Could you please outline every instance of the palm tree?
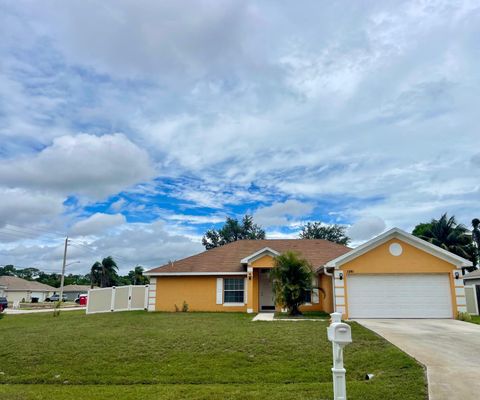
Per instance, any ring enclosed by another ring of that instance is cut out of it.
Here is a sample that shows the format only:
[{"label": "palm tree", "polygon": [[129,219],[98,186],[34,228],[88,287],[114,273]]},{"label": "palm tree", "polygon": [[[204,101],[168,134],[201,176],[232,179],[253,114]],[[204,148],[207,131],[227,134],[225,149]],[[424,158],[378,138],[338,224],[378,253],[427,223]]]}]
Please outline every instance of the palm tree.
[{"label": "palm tree", "polygon": [[132,284],[135,285],[141,285],[149,283],[148,277],[144,276],[143,274],[144,270],[143,267],[137,265],[134,269],[130,271],[128,275]]},{"label": "palm tree", "polygon": [[273,288],[277,304],[287,308],[289,315],[301,315],[299,308],[305,301],[307,294],[312,288],[312,278],[313,274],[312,269],[307,260],[301,258],[294,252],[287,251],[275,258],[275,266],[270,270],[270,275],[273,280]]},{"label": "palm tree", "polygon": [[107,256],[109,257],[104,258],[101,263],[97,261],[92,265],[91,270],[91,275],[92,287],[94,282],[99,283],[101,288],[113,286],[116,282],[118,278],[117,271],[118,271],[118,267],[116,263],[111,256]]},{"label": "palm tree", "polygon": [[[417,229],[417,236],[429,242],[455,254],[467,259],[471,259],[472,255],[472,242],[467,228],[463,225],[457,223],[454,216],[449,218],[445,212],[439,220],[433,219],[429,224],[422,224],[422,229]],[[416,234],[415,229],[413,234]]]}]

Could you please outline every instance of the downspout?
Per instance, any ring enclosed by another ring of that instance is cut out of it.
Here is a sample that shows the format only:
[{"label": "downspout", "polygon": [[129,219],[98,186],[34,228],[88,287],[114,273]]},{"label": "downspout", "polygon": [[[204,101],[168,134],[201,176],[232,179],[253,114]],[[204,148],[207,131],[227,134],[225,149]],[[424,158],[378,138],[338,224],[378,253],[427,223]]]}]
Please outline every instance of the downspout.
[{"label": "downspout", "polygon": [[326,266],[324,266],[323,269],[323,273],[326,275],[331,277],[332,279],[332,284],[333,300],[334,312],[336,312],[336,304],[335,285],[335,280],[334,273],[329,273]]}]

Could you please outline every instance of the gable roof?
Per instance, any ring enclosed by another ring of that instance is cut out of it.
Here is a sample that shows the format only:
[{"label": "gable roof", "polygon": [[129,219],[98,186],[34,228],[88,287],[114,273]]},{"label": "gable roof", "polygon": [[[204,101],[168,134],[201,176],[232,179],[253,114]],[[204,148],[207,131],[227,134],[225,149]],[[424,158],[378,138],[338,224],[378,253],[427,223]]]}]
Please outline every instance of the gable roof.
[{"label": "gable roof", "polygon": [[266,248],[271,251],[279,253],[287,251],[295,251],[310,262],[314,269],[318,269],[328,261],[351,250],[349,248],[339,244],[324,240],[308,239],[266,239],[264,240],[242,240],[230,243],[223,246],[211,249],[203,252],[150,270],[144,274],[148,276],[175,275],[175,274],[188,275],[204,275],[233,274],[246,274],[246,267],[242,262],[246,259],[254,257],[264,252]]},{"label": "gable roof", "polygon": [[480,279],[480,270],[478,269],[476,270],[471,272],[467,274],[463,277],[464,280],[475,279]]},{"label": "gable roof", "polygon": [[65,285],[63,291],[66,292],[79,292],[83,291],[87,292],[91,287],[90,285],[78,285],[73,284],[69,285]]},{"label": "gable roof", "polygon": [[5,286],[5,290],[9,291],[49,291],[47,292],[59,290],[58,289],[48,285],[35,281],[29,281],[18,277],[12,276],[0,276],[0,285]]},{"label": "gable roof", "polygon": [[330,261],[325,265],[328,267],[337,267],[362,255],[372,249],[381,245],[389,240],[396,238],[430,254],[453,264],[459,268],[472,265],[471,261],[465,259],[438,246],[432,244],[426,241],[404,231],[398,228],[393,228],[370,240],[350,251]]}]

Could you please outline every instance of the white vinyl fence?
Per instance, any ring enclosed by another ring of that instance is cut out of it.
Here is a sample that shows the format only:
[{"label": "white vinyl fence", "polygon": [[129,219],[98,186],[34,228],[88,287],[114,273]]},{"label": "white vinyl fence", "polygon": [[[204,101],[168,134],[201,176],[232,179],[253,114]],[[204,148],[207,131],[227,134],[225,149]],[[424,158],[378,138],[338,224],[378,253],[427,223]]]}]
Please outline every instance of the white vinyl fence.
[{"label": "white vinyl fence", "polygon": [[467,312],[474,315],[479,315],[480,301],[480,285],[466,285],[465,288],[466,304],[467,308]]},{"label": "white vinyl fence", "polygon": [[148,304],[148,285],[131,286],[123,286],[106,288],[92,289],[88,290],[88,296],[86,313],[89,314],[119,311],[140,310],[147,310]]}]

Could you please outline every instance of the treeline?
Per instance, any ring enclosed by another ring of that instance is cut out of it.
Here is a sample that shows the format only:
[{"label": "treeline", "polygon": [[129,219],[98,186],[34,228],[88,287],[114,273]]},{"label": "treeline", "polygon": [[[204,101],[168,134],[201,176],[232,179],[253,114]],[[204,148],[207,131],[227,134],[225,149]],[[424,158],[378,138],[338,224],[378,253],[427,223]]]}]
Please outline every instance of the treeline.
[{"label": "treeline", "polygon": [[[35,281],[55,287],[60,287],[61,275],[60,273],[47,273],[37,268],[17,268],[13,265],[6,265],[0,268],[0,276],[14,276],[31,281]],[[148,278],[143,275],[144,270],[142,266],[137,266],[128,272],[128,274],[122,276],[117,274],[113,274],[111,281],[108,282],[109,286],[140,285],[148,283]],[[88,273],[86,274],[66,274],[64,280],[64,285],[78,285],[103,286],[99,279],[97,274]]]}]

